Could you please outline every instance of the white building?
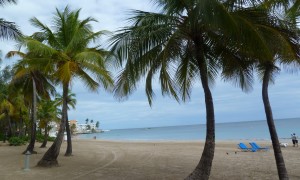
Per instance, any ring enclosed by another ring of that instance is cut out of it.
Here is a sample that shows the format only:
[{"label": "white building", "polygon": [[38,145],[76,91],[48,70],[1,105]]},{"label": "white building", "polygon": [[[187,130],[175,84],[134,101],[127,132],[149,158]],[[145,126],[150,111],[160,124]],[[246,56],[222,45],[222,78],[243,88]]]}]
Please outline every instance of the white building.
[{"label": "white building", "polygon": [[51,121],[48,125],[52,127],[51,128],[49,131],[49,136],[52,137],[56,137],[57,135],[58,128],[58,124],[55,122]]},{"label": "white building", "polygon": [[76,129],[78,133],[87,133],[88,127],[87,129],[88,125],[89,124],[77,124]]}]

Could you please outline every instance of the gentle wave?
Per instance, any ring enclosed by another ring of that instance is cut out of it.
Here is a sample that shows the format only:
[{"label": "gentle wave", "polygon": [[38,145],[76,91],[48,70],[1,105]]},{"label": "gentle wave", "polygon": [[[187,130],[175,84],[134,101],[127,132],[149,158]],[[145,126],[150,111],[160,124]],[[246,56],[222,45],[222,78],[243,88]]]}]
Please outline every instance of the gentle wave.
[{"label": "gentle wave", "polygon": [[[155,140],[204,140],[205,138],[206,126],[198,124],[199,125],[168,126],[170,127],[150,127],[146,128],[124,129],[120,129],[112,130],[100,133],[88,134],[83,134],[77,135],[78,138],[83,139],[90,139],[94,138],[106,140],[129,140],[133,141],[138,140],[148,141]],[[216,140],[271,140],[267,124],[265,120],[259,121],[236,122],[228,123],[216,123]],[[281,139],[290,139],[291,132],[292,133],[300,134],[300,118],[292,118],[288,119],[283,119],[275,120],[276,127],[278,136]]]}]

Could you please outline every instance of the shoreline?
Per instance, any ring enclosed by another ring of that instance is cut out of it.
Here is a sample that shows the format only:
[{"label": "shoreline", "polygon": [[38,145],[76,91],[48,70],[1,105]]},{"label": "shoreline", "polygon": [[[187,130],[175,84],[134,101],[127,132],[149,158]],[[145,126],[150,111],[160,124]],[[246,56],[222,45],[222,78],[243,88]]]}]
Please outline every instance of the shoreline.
[{"label": "shoreline", "polygon": [[[188,140],[180,139],[140,139],[123,139],[103,138],[99,138],[99,137],[95,139],[93,137],[89,138],[81,138],[76,135],[74,136],[72,136],[72,140],[92,140],[103,141],[122,142],[203,142],[206,140],[204,139],[191,139],[193,140],[187,139]],[[257,138],[248,138],[244,139],[240,138],[242,139],[216,139],[215,142],[224,142],[243,141],[251,141],[268,142],[272,142],[271,139]],[[287,137],[285,138],[279,138],[279,141],[284,141],[284,143],[292,143],[292,142],[291,138],[287,138]],[[96,132],[95,134],[97,134]],[[287,141],[289,142],[286,142]]]},{"label": "shoreline", "polygon": [[[0,172],[4,180],[18,179],[27,180],[31,179],[36,180],[43,178],[47,180],[80,179],[85,179],[116,180],[120,179],[125,180],[145,179],[154,180],[164,179],[171,180],[184,179],[195,168],[199,161],[203,150],[204,141],[154,141],[150,142],[140,141],[139,142],[125,141],[96,140],[92,139],[86,140],[78,139],[74,139],[72,143],[73,145],[73,156],[69,157],[64,156],[67,142],[63,142],[58,160],[60,166],[51,168],[41,168],[35,166],[41,158],[48,148],[39,148],[40,143],[36,143],[35,150],[39,153],[30,156],[30,171],[25,171],[22,169],[24,165],[24,157],[21,153],[27,146],[13,147],[0,143],[0,151],[1,165]],[[217,141],[210,179],[214,180],[229,179],[237,180],[242,179],[278,179],[273,149],[266,152],[242,152],[237,148],[237,144],[241,141]],[[300,179],[299,157],[300,153],[300,148],[289,146],[281,149],[283,154],[290,179]],[[271,141],[255,141],[262,146],[271,146]],[[50,142],[46,147],[50,147],[52,143]],[[243,140],[246,145],[247,140]]]}]

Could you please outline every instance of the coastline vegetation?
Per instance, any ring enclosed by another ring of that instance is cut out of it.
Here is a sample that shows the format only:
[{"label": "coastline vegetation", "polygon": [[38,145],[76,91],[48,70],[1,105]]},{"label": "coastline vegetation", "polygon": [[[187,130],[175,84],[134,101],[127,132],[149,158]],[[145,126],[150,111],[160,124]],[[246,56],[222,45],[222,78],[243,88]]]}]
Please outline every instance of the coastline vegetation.
[{"label": "coastline vegetation", "polygon": [[[7,139],[11,145],[21,145],[28,141],[28,145],[24,153],[28,151],[35,153],[34,149],[36,141],[44,142],[41,147],[46,147],[48,141],[53,139],[53,143],[38,163],[38,166],[49,167],[58,165],[58,158],[65,131],[67,132],[67,148],[65,156],[72,156],[72,142],[71,137],[74,127],[69,127],[68,118],[68,110],[76,106],[75,94],[70,91],[71,84],[80,80],[85,84],[88,89],[94,92],[101,88],[113,93],[115,97],[121,99],[126,98],[134,92],[141,80],[145,80],[145,87],[150,107],[153,103],[154,92],[152,88],[152,81],[158,74],[162,93],[173,98],[179,102],[189,101],[194,84],[200,81],[205,96],[206,120],[207,129],[204,150],[197,166],[186,179],[209,179],[215,151],[215,112],[211,87],[216,78],[221,76],[224,81],[231,82],[245,91],[251,90],[255,74],[262,80],[262,98],[273,147],[279,179],[289,179],[274,123],[271,106],[268,95],[268,87],[270,83],[274,82],[276,73],[285,68],[299,68],[300,58],[299,30],[297,23],[300,5],[297,1],[271,0],[266,1],[214,0],[193,0],[189,1],[155,0],[154,4],[158,7],[159,12],[146,12],[138,10],[133,10],[128,20],[132,24],[119,30],[110,36],[110,49],[105,49],[97,42],[101,36],[105,35],[106,31],[93,31],[91,23],[98,21],[91,17],[80,19],[80,10],[72,10],[67,6],[61,11],[57,8],[50,24],[45,24],[35,17],[30,19],[30,23],[40,30],[30,35],[21,35],[20,31],[15,24],[0,19],[1,39],[15,39],[18,45],[18,50],[13,50],[7,53],[6,57],[11,58],[16,56],[20,59],[11,67],[6,67],[1,71],[0,80],[0,136],[4,143]],[[49,138],[50,122],[59,122],[59,129],[56,139]],[[120,70],[119,74],[114,78],[108,67],[112,66]],[[0,4],[17,2],[12,0],[1,0]],[[62,87],[62,95],[58,95],[56,90]],[[43,129],[44,134],[37,133],[37,129]]]}]

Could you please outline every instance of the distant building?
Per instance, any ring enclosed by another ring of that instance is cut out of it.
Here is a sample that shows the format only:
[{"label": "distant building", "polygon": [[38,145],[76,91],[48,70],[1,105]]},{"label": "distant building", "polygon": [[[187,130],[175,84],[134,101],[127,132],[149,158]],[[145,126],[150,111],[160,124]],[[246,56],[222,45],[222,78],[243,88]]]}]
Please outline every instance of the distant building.
[{"label": "distant building", "polygon": [[91,129],[92,129],[96,130],[96,123],[89,123]]},{"label": "distant building", "polygon": [[78,134],[79,133],[88,133],[91,131],[89,130],[88,129],[88,124],[77,124],[76,129]]},{"label": "distant building", "polygon": [[[72,134],[77,133],[77,120],[69,120],[69,124],[70,128]],[[76,126],[75,127],[75,128],[72,127]]]},{"label": "distant building", "polygon": [[78,134],[79,133],[91,133],[93,129],[96,130],[96,124],[94,123],[90,123],[86,124],[77,124],[76,129]]},{"label": "distant building", "polygon": [[48,125],[52,128],[49,130],[49,136],[52,137],[56,137],[57,135],[59,124],[53,121],[51,121],[51,123],[50,121]]},{"label": "distant building", "polygon": [[75,120],[69,120],[69,124],[71,128],[74,123],[75,127],[77,127],[77,122],[79,121]]}]

